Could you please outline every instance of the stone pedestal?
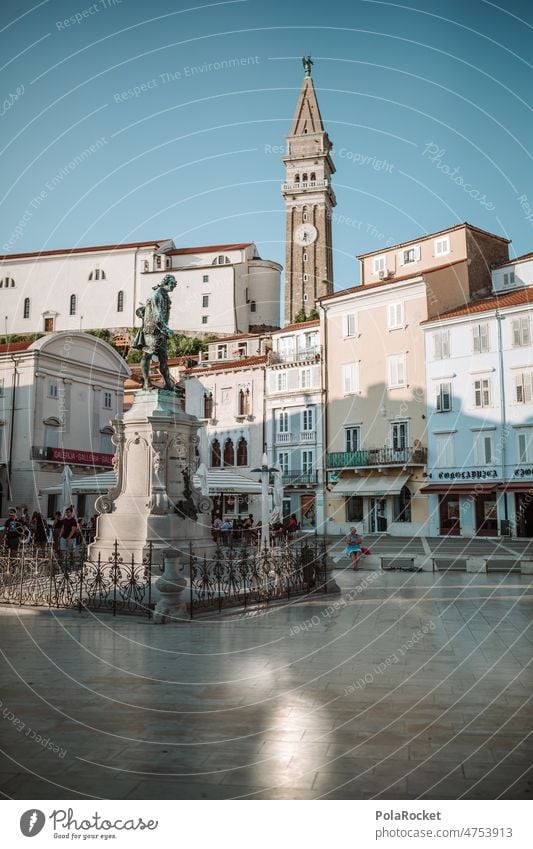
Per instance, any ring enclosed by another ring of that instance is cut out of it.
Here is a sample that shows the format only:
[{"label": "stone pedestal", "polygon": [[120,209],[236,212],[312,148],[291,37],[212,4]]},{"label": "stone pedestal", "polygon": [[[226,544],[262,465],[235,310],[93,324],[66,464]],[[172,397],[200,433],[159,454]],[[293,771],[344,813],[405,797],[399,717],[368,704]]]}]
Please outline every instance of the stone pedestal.
[{"label": "stone pedestal", "polygon": [[163,554],[164,569],[163,575],[156,580],[155,587],[159,598],[156,604],[153,619],[154,623],[161,624],[182,621],[189,618],[189,613],[187,609],[187,593],[188,583],[186,573],[186,558],[176,554],[172,550]]},{"label": "stone pedestal", "polygon": [[533,559],[521,557],[520,562],[520,568],[521,574],[533,575]]},{"label": "stone pedestal", "polygon": [[466,558],[466,569],[467,573],[479,573],[483,572],[486,573],[487,569],[487,563],[486,559],[482,557],[471,556]]},{"label": "stone pedestal", "polygon": [[99,513],[95,540],[89,548],[89,559],[97,558],[99,554],[106,559],[112,551],[114,540],[118,540],[121,556],[141,560],[152,543],[152,564],[161,564],[169,549],[186,554],[191,541],[197,554],[213,548],[210,531],[212,506],[209,498],[194,487],[193,478],[196,467],[196,448],[199,442],[197,432],[200,424],[197,418],[184,412],[180,396],[166,389],[135,392],[133,406],[125,413],[123,421],[115,421],[113,441],[116,446],[114,466],[117,478],[117,487],[97,499],[96,508]]}]

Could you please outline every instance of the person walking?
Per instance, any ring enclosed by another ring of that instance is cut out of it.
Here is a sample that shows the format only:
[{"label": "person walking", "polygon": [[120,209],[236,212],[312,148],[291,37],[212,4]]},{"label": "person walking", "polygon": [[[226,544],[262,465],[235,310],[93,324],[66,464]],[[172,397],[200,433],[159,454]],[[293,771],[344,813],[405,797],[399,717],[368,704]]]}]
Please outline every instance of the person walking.
[{"label": "person walking", "polygon": [[15,555],[18,551],[24,531],[24,527],[17,517],[17,511],[15,508],[11,508],[4,526],[4,543],[10,554]]},{"label": "person walking", "polygon": [[359,563],[362,552],[361,550],[362,540],[361,536],[357,533],[357,529],[355,527],[351,527],[348,535],[345,537],[346,545],[345,554],[349,556],[352,563],[352,567],[355,572],[359,569]]},{"label": "person walking", "polygon": [[62,522],[60,541],[60,550],[72,560],[75,551],[76,537],[79,532],[79,527],[78,522],[74,515],[74,511],[72,505],[65,510],[65,517]]},{"label": "person walking", "polygon": [[31,522],[31,528],[33,536],[33,542],[36,548],[43,549],[46,547],[48,540],[48,533],[45,521],[43,515],[37,512],[34,512]]}]

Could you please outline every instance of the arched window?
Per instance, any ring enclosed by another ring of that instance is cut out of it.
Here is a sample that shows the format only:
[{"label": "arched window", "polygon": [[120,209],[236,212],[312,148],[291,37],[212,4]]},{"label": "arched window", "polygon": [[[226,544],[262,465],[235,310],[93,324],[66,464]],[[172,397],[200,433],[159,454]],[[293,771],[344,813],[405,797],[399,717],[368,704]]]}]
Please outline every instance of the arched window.
[{"label": "arched window", "polygon": [[220,443],[218,439],[214,439],[211,444],[210,463],[211,467],[221,468],[221,450]]},{"label": "arched window", "polygon": [[411,494],[408,487],[404,486],[398,495],[393,496],[393,521],[398,522],[411,522]]},{"label": "arched window", "polygon": [[229,466],[235,466],[235,454],[233,441],[229,437],[224,444],[223,463],[224,467]]},{"label": "arched window", "polygon": [[310,180],[311,182],[315,182],[316,180],[316,175],[313,171],[310,175]]},{"label": "arched window", "polygon": [[75,294],[70,295],[70,301],[69,314],[72,316],[76,315],[77,303],[77,298]]},{"label": "arched window", "polygon": [[306,183],[308,181],[308,177],[307,173],[303,173],[302,176],[302,182]]},{"label": "arched window", "polygon": [[123,312],[124,310],[124,291],[120,290],[117,295],[117,312]]},{"label": "arched window", "polygon": [[158,255],[155,255],[155,269],[159,271],[162,267],[162,257],[160,254],[156,254]]},{"label": "arched window", "polygon": [[211,392],[205,392],[203,400],[203,418],[207,419],[211,419],[213,416],[213,397]]},{"label": "arched window", "polygon": [[171,268],[171,261],[170,257],[166,257],[165,264],[167,269]]},{"label": "arched window", "polygon": [[300,181],[300,176],[298,172],[296,175],[295,173],[295,177],[294,179],[296,183],[299,183]]},{"label": "arched window", "polygon": [[238,443],[237,448],[237,466],[248,466],[248,447],[246,439],[243,437],[241,437]]},{"label": "arched window", "polygon": [[241,387],[239,391],[238,400],[238,411],[239,415],[244,416],[249,415],[250,411],[250,392],[249,388]]},{"label": "arched window", "polygon": [[256,301],[252,300],[251,302],[250,300],[250,312],[256,312]]},{"label": "arched window", "polygon": [[0,280],[0,288],[13,288],[15,287],[15,283],[14,279],[9,277],[5,277]]},{"label": "arched window", "polygon": [[219,255],[213,260],[212,264],[215,265],[219,265],[230,264],[231,261],[229,257],[225,255]]},{"label": "arched window", "polygon": [[90,272],[89,277],[88,276],[89,281],[96,280],[94,281],[102,280],[106,280],[106,275],[104,270],[97,268]]},{"label": "arched window", "polygon": [[23,318],[25,319],[29,319],[30,317],[30,299],[31,298],[27,297],[24,299],[23,312]]},{"label": "arched window", "polygon": [[307,210],[307,206],[304,206],[302,209],[302,221],[305,222],[306,222],[308,217]]}]

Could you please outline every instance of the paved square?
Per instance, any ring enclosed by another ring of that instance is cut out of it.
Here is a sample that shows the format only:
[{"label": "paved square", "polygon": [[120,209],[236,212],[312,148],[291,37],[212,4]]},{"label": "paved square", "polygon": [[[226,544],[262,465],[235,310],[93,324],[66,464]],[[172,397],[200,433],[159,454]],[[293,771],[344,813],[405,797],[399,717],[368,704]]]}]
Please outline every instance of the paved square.
[{"label": "paved square", "polygon": [[531,670],[533,593],[529,576],[499,574],[335,572],[343,594],[169,626],[157,626],[144,619],[49,610],[0,609],[2,663],[0,791],[11,798],[289,798],[531,798],[533,789],[532,754]]}]

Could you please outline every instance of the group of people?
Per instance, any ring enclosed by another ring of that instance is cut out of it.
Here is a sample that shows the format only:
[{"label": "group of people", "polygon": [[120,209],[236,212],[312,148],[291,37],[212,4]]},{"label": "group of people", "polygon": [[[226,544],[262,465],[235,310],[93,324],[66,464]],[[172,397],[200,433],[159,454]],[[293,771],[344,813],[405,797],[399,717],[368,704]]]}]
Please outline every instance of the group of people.
[{"label": "group of people", "polygon": [[11,553],[17,552],[22,544],[29,545],[43,549],[51,543],[56,552],[74,552],[76,545],[93,538],[96,526],[96,517],[94,516],[89,525],[85,525],[82,518],[76,517],[74,507],[70,506],[66,508],[64,515],[57,510],[51,523],[41,513],[36,511],[30,516],[26,505],[16,508],[10,508],[7,518],[4,523],[3,539],[4,547]]},{"label": "group of people", "polygon": [[[212,533],[215,542],[220,541],[224,544],[245,542],[255,544],[261,539],[262,520],[255,521],[252,513],[243,519],[239,516],[232,519],[224,519],[218,514],[213,518]],[[282,522],[278,520],[271,523],[269,527],[272,541],[292,535],[299,528],[296,515],[293,514]]]}]

